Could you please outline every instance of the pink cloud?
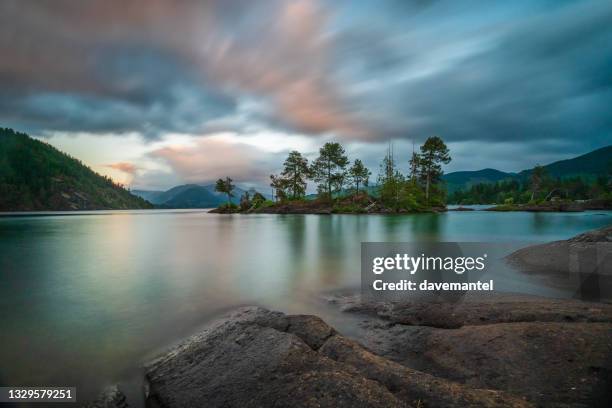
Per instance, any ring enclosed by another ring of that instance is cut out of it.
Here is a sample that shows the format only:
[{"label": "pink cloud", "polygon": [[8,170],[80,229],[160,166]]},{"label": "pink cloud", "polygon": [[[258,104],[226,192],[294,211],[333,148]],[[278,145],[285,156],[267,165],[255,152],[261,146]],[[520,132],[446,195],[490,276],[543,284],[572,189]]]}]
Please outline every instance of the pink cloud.
[{"label": "pink cloud", "polygon": [[138,169],[139,168],[135,165],[131,163],[127,162],[117,162],[119,163],[114,163],[106,165],[104,166],[106,167],[114,169],[123,172],[127,174],[134,175]]},{"label": "pink cloud", "polygon": [[172,169],[185,181],[196,183],[208,182],[228,176],[237,181],[259,182],[267,185],[269,176],[273,170],[272,165],[276,160],[269,157],[274,155],[265,153],[251,146],[238,143],[231,143],[212,137],[205,137],[197,140],[194,146],[184,146],[164,147],[151,152],[151,156],[165,160]]}]

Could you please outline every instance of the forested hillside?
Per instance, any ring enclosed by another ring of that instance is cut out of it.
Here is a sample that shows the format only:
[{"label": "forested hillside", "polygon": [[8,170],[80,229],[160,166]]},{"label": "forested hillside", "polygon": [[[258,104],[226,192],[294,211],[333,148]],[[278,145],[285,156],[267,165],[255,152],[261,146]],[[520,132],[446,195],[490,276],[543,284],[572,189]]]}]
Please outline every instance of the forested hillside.
[{"label": "forested hillside", "polygon": [[110,178],[99,175],[76,159],[56,149],[48,144],[31,138],[26,134],[0,128],[0,211],[72,210],[117,209],[132,209],[151,208],[151,204],[142,198],[133,195],[123,187],[113,182]]}]

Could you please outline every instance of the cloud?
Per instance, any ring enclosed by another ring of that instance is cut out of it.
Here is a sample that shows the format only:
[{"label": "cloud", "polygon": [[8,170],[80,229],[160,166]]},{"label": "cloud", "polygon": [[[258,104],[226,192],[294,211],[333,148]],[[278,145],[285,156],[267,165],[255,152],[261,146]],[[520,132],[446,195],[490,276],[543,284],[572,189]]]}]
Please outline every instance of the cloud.
[{"label": "cloud", "polygon": [[[213,180],[211,162],[242,180],[267,178],[268,171],[283,162],[277,155],[307,138],[312,142],[340,139],[350,151],[360,151],[371,164],[390,139],[409,147],[436,133],[458,149],[457,163],[481,163],[493,168],[497,159],[510,166],[529,167],[531,158],[568,157],[610,143],[612,118],[608,111],[612,103],[612,27],[612,3],[593,0],[578,2],[495,2],[475,0],[471,8],[454,1],[388,1],[372,2],[299,0],[255,2],[246,0],[212,1],[134,0],[126,3],[112,0],[33,2],[7,0],[0,2],[0,123],[43,136],[58,132],[141,136],[145,160],[152,145],[168,139],[170,134],[203,135],[231,131],[232,141],[194,136],[194,143],[155,148],[156,158],[168,163],[182,178]],[[277,134],[271,154],[269,137],[262,138],[260,149],[252,136]],[[511,161],[504,160],[503,151],[516,151],[521,157]]]},{"label": "cloud", "polygon": [[[612,31],[608,23],[612,17],[612,4],[603,2],[589,2],[521,16],[496,27],[480,22],[472,29],[456,30],[451,27],[447,36],[442,30],[438,36],[429,36],[420,47],[408,47],[418,53],[406,67],[418,72],[420,61],[431,59],[437,62],[431,71],[419,76],[403,80],[395,73],[386,86],[378,87],[367,94],[370,99],[378,101],[378,109],[399,127],[396,137],[413,137],[420,141],[431,134],[440,134],[445,140],[493,142],[510,141],[518,143],[547,140],[554,145],[556,141],[563,141],[569,152],[586,143],[593,148],[603,145],[610,136],[612,118],[601,110],[612,103],[612,78],[604,73],[611,71],[612,51],[603,45],[612,42]],[[437,61],[437,53],[448,60]]]},{"label": "cloud", "polygon": [[25,3],[9,1],[0,5],[1,52],[0,83],[8,92],[1,103],[7,110],[3,115],[5,120],[47,130],[138,131],[153,138],[165,131],[193,132],[202,129],[206,121],[232,114],[240,97],[254,95],[273,107],[269,117],[261,119],[308,133],[336,132],[341,135],[359,136],[363,132],[356,118],[352,117],[337,85],[327,76],[326,55],[332,52],[325,37],[326,12],[313,1],[271,2],[266,6],[243,2],[230,5],[223,2],[203,2],[189,1],[178,4],[160,1],[134,1],[128,6],[112,1],[78,3],[61,1],[52,3]]},{"label": "cloud", "polygon": [[131,175],[134,175],[138,169],[139,168],[135,165],[131,163],[127,162],[117,162],[119,163],[114,163],[105,165],[106,167],[120,171]]},{"label": "cloud", "polygon": [[212,182],[219,178],[228,176],[238,182],[252,182],[264,185],[268,184],[270,174],[275,171],[281,161],[282,154],[268,153],[250,145],[228,141],[223,135],[198,137],[190,145],[166,146],[149,152],[150,157],[161,159],[167,163],[184,181],[194,183],[205,183]]}]

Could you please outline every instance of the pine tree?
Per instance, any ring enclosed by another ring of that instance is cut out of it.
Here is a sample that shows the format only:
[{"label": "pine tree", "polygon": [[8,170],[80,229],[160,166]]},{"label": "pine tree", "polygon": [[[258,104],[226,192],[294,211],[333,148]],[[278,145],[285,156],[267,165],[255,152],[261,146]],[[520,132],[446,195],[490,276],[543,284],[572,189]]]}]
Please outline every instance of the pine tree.
[{"label": "pine tree", "polygon": [[309,175],[308,160],[304,158],[300,152],[296,151],[291,151],[284,163],[284,168],[281,174],[282,178],[284,178],[288,187],[291,198],[296,199],[303,197],[305,194],[307,185],[306,180]]},{"label": "pine tree", "polygon": [[311,168],[311,173],[314,180],[319,183],[318,190],[321,195],[331,200],[334,192],[341,189],[346,175],[346,167],[349,162],[344,149],[339,143],[332,142],[328,142],[319,150],[319,156],[314,162]]},{"label": "pine tree", "polygon": [[429,202],[431,185],[439,181],[443,173],[441,166],[441,164],[448,164],[451,160],[449,150],[441,138],[437,136],[433,136],[428,138],[424,144],[420,148],[421,152],[418,159],[419,165],[419,173],[425,184],[425,197],[427,202]]},{"label": "pine tree", "polygon": [[537,165],[533,168],[530,179],[531,183],[531,196],[530,201],[533,201],[536,195],[542,187],[544,180],[546,176],[546,171],[541,165]]},{"label": "pine tree", "polygon": [[372,173],[364,166],[362,160],[356,159],[353,165],[349,170],[349,174],[351,179],[355,186],[356,194],[359,194],[359,185],[367,186],[368,184],[369,177]]}]

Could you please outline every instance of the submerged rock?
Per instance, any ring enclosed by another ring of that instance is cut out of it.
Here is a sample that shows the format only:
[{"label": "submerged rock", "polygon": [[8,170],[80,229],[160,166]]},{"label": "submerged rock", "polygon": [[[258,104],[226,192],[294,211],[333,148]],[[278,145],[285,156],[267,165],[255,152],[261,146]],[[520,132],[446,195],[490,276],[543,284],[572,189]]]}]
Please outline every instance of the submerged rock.
[{"label": "submerged rock", "polygon": [[146,367],[147,393],[147,406],[165,408],[202,406],[213,407],[405,407],[413,406],[442,407],[476,406],[487,407],[530,406],[527,402],[500,391],[477,389],[426,374],[373,354],[355,342],[345,338],[316,316],[289,316],[259,308],[243,308],[193,337],[153,362]]}]

